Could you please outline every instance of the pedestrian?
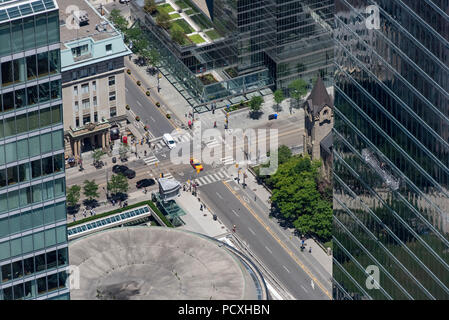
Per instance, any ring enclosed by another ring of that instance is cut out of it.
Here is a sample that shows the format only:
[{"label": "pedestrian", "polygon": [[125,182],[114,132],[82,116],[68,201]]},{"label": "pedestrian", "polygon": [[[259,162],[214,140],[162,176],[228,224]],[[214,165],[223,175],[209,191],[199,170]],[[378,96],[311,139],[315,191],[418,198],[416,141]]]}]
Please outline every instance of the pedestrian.
[{"label": "pedestrian", "polygon": [[186,191],[186,187],[184,183],[183,187],[183,191]]},{"label": "pedestrian", "polygon": [[200,211],[203,211],[203,206],[204,205],[200,204]]},{"label": "pedestrian", "polygon": [[96,215],[96,213],[94,209],[93,210],[93,215]]},{"label": "pedestrian", "polygon": [[76,220],[75,216],[73,216],[73,222],[77,221]]},{"label": "pedestrian", "polygon": [[257,199],[257,196],[255,195],[254,200],[256,203]]},{"label": "pedestrian", "polygon": [[313,252],[312,251],[312,247],[309,247],[309,253]]},{"label": "pedestrian", "polygon": [[90,215],[93,216],[93,209],[90,210]]},{"label": "pedestrian", "polygon": [[145,149],[144,154],[145,158],[147,155],[147,151]]}]

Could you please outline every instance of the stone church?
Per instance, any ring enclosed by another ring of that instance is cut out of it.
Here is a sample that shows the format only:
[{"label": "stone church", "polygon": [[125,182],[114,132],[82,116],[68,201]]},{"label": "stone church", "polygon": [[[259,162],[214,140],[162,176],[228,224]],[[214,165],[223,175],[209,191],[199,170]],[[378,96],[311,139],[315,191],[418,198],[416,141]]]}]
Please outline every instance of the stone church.
[{"label": "stone church", "polygon": [[311,92],[303,105],[305,114],[305,125],[303,147],[304,145],[304,154],[310,155],[313,160],[322,159],[323,161],[323,168],[329,176],[332,165],[332,129],[334,121],[333,116],[333,102],[327,91],[322,79],[319,76]]}]

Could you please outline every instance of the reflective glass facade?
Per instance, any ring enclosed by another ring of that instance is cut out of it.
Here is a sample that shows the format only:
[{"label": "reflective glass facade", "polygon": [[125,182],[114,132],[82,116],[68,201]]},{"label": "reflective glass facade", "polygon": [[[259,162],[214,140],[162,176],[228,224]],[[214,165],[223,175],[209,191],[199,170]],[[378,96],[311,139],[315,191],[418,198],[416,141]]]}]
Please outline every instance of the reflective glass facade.
[{"label": "reflective glass facade", "polygon": [[[337,0],[336,5],[335,55],[336,69],[335,81],[334,168],[334,222],[333,226],[334,242],[333,287],[334,299],[449,299],[449,86],[449,34],[449,1],[419,0]],[[365,9],[369,5],[376,5],[379,9],[380,24],[378,29],[367,29]],[[377,267],[379,272],[367,280],[370,268]]]},{"label": "reflective glass facade", "polygon": [[0,187],[0,300],[33,299],[66,299],[70,296],[67,284],[68,253],[67,244],[63,134],[59,36],[59,17],[56,3],[51,0],[16,3],[12,1],[0,5]]}]

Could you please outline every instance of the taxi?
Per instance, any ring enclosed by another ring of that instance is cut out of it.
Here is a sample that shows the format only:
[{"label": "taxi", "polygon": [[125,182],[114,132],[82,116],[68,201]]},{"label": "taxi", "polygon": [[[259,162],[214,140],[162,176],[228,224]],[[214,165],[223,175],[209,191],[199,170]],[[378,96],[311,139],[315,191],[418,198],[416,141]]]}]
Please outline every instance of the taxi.
[{"label": "taxi", "polygon": [[194,158],[190,158],[190,163],[194,169],[198,171],[202,171],[203,170],[203,166],[202,165],[199,161]]}]

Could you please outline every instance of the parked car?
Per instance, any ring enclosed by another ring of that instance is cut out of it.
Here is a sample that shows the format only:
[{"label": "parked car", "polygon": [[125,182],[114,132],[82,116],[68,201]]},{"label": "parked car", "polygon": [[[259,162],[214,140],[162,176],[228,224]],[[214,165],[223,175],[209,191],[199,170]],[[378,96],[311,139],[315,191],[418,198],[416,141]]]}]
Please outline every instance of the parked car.
[{"label": "parked car", "polygon": [[128,169],[122,173],[125,176],[129,179],[133,179],[136,175],[136,172],[135,171],[131,169]]},{"label": "parked car", "polygon": [[127,170],[128,170],[128,167],[123,165],[114,165],[112,169],[112,172],[116,174],[123,173]]},{"label": "parked car", "polygon": [[138,188],[142,188],[151,186],[155,184],[155,183],[154,179],[143,179],[138,181],[137,180],[136,187]]}]

